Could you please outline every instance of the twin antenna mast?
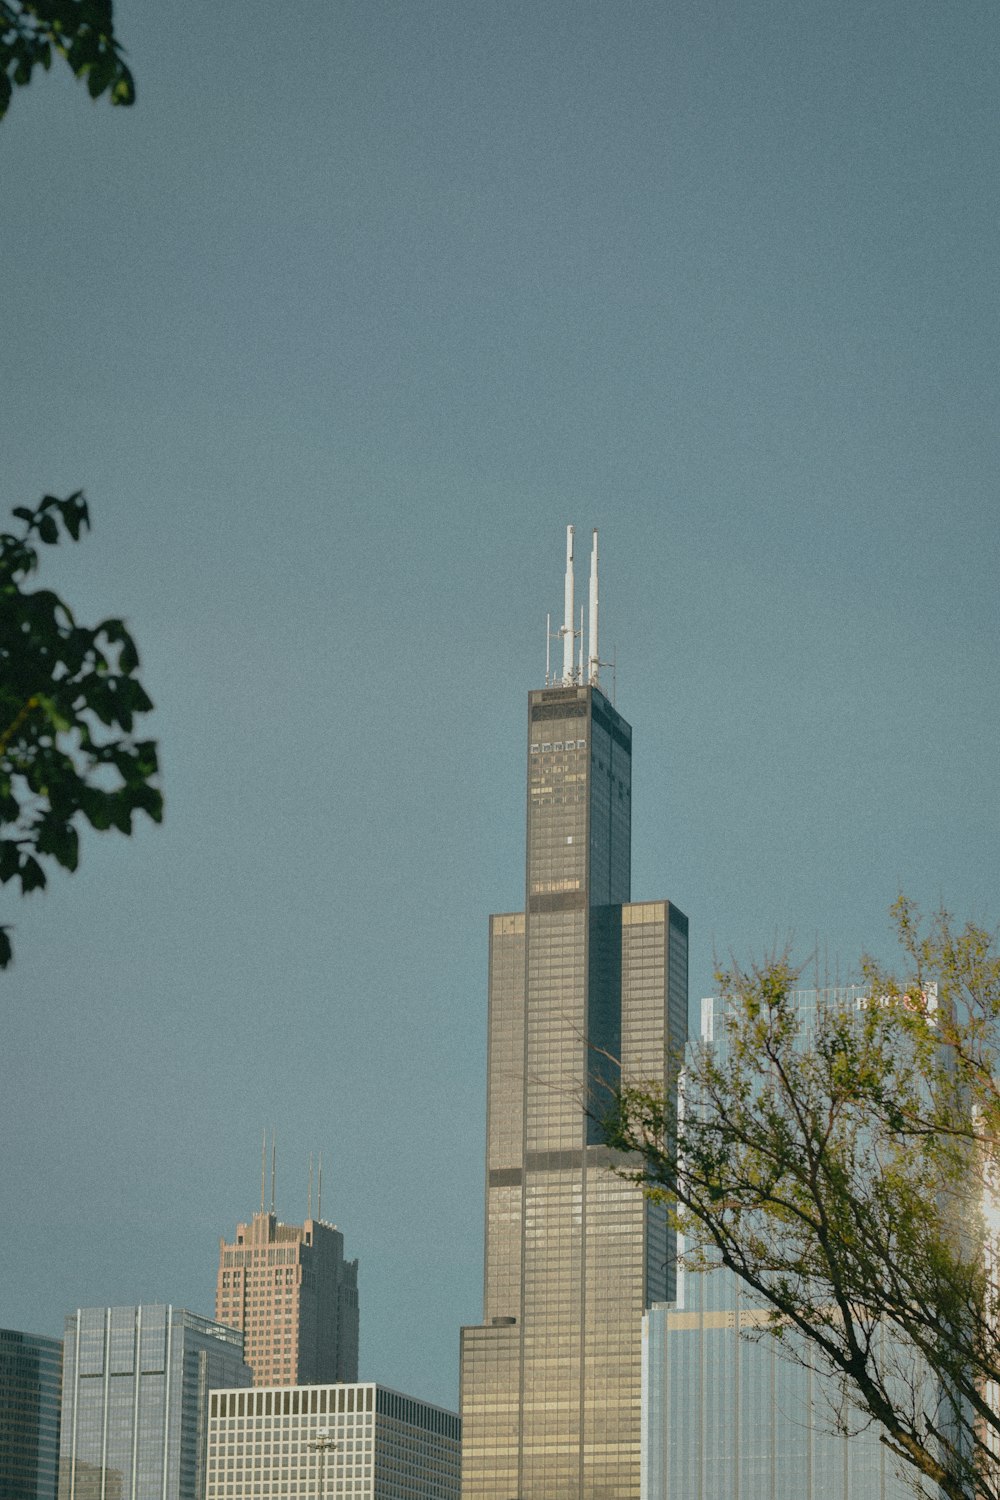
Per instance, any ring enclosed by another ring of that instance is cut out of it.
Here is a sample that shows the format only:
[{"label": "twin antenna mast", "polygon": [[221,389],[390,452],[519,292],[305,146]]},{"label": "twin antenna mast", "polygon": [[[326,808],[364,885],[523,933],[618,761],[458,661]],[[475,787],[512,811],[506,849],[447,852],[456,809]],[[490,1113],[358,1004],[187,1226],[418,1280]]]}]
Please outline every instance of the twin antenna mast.
[{"label": "twin antenna mast", "polygon": [[[260,1213],[265,1214],[267,1175],[267,1132],[265,1128],[262,1140],[261,1169],[261,1194]],[[271,1215],[275,1215],[276,1151],[275,1132],[272,1126],[271,1137],[270,1210]],[[322,1220],[322,1199],[323,1165],[322,1153],[318,1155],[316,1219]],[[313,1154],[310,1152],[308,1174],[308,1218],[313,1219]]]},{"label": "twin antenna mast", "polygon": [[[575,621],[574,527],[567,527],[563,625],[556,631],[552,631],[551,614],[547,615],[545,687],[588,685],[599,688],[599,668],[611,664],[600,660],[598,638],[598,530],[593,528],[590,564],[588,637],[586,663],[584,655],[584,609],[581,603],[578,629]],[[551,661],[551,644],[553,640],[562,640],[562,675],[553,671]],[[578,640],[580,649],[574,650]]]}]

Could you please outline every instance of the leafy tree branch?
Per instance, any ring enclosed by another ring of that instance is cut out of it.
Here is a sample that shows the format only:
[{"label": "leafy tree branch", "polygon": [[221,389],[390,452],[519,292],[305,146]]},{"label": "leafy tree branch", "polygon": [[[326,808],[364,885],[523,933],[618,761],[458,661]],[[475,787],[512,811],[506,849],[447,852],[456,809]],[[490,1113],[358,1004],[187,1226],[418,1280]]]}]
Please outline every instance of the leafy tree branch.
[{"label": "leafy tree branch", "polygon": [[971,924],[960,929],[944,911],[927,924],[903,898],[893,910],[908,970],[902,981],[865,960],[866,998],[822,1002],[812,1015],[797,1003],[798,972],[786,954],[762,965],[719,976],[727,1014],[723,1036],[689,1051],[680,1113],[661,1088],[625,1082],[603,1122],[606,1142],[634,1159],[622,1169],[654,1198],[672,1204],[692,1268],[724,1264],[750,1288],[769,1313],[769,1329],[792,1357],[820,1363],[843,1402],[880,1426],[884,1443],[909,1466],[920,1494],[936,1488],[951,1500],[1000,1500],[1000,1413],[1000,1314],[995,1251],[1000,1093],[997,1080],[1000,965],[991,934]]},{"label": "leafy tree branch", "polygon": [[136,95],[135,80],[124,60],[124,53],[114,33],[112,0],[0,0],[0,120],[6,114],[15,87],[28,85],[37,66],[49,71],[54,57],[63,57],[76,78],[84,79],[92,99],[107,93],[113,105],[133,105]]},{"label": "leafy tree branch", "polygon": [[[134,641],[120,619],[105,619],[91,629],[78,624],[68,606],[51,590],[27,590],[23,583],[38,567],[38,545],[56,545],[62,531],[75,542],[89,525],[88,508],[81,492],[62,500],[48,495],[35,510],[20,507],[13,510],[20,530],[0,533],[0,883],[14,883],[24,895],[47,885],[46,860],[73,872],[79,861],[79,824],[131,834],[134,813],[143,812],[156,823],[162,819],[162,794],[155,784],[158,768],[155,742],[134,737],[135,720],[154,706],[137,677],[139,658]],[[9,929],[0,926],[0,969],[13,959]]]}]

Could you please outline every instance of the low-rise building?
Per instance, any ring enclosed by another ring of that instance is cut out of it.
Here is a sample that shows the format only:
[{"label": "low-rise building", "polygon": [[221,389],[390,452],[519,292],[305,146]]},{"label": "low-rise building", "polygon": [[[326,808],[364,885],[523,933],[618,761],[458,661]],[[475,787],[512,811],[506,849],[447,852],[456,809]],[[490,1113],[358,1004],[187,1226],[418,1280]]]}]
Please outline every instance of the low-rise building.
[{"label": "low-rise building", "polygon": [[372,1383],[348,1383],[263,1389],[214,1391],[210,1399],[208,1468],[205,1500],[458,1500],[460,1480],[460,1420],[457,1414]]}]

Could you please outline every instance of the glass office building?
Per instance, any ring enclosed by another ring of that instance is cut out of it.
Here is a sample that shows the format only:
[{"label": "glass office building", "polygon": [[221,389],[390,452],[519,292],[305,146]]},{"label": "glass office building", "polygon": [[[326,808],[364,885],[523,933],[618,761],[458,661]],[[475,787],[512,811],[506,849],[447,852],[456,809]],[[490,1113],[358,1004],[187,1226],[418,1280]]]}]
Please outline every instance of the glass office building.
[{"label": "glass office building", "polygon": [[210,1407],[207,1500],[396,1500],[458,1500],[460,1476],[460,1422],[457,1414],[368,1382],[212,1392]]},{"label": "glass office building", "polygon": [[58,1340],[0,1328],[0,1500],[56,1500],[57,1489],[62,1342]]},{"label": "glass office building", "polygon": [[687,1010],[687,919],[666,901],[630,903],[632,729],[582,670],[528,696],[526,897],[524,911],[490,918],[485,1276],[483,1325],[462,1330],[463,1500],[639,1500],[641,1333],[643,1310],[673,1294],[673,1251],[665,1214],[618,1176],[585,1107],[588,1095],[597,1108],[621,1068],[629,1077],[666,1083],[667,1053],[684,1045]]},{"label": "glass office building", "polygon": [[[849,1413],[850,1436],[837,1432],[837,1388],[828,1375],[810,1367],[806,1345],[795,1343],[804,1363],[793,1358],[794,1333],[788,1329],[781,1344],[766,1332],[763,1308],[727,1268],[719,1266],[707,1272],[679,1272],[676,1301],[654,1307],[643,1321],[643,1455],[642,1500],[906,1500],[914,1491],[896,1474],[896,1462],[879,1439],[878,1428]],[[809,1037],[819,1001],[853,1007],[865,993],[861,989],[799,990],[789,998],[799,1014],[803,1038]],[[724,1005],[720,1000],[704,1000],[701,1017],[701,1040],[725,1049]]]},{"label": "glass office building", "polygon": [[58,1500],[204,1500],[208,1441],[209,1391],[216,1387],[249,1386],[252,1374],[243,1361],[243,1334],[183,1310],[161,1305],[81,1309],[66,1318]]}]

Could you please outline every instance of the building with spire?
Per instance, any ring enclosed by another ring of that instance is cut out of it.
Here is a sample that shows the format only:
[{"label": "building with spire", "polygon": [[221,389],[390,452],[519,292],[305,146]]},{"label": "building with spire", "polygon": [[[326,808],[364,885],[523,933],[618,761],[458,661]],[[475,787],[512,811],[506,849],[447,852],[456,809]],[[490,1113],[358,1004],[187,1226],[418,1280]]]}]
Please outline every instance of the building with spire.
[{"label": "building with spire", "polygon": [[463,1500],[634,1500],[640,1493],[642,1322],[645,1309],[674,1295],[674,1249],[665,1213],[617,1174],[595,1119],[607,1086],[622,1076],[668,1084],[668,1058],[682,1050],[687,1026],[687,918],[667,901],[630,901],[632,730],[601,689],[598,636],[597,533],[592,538],[588,654],[574,606],[574,528],[568,528],[561,675],[546,671],[546,686],[528,694],[526,888],[524,910],[490,919],[484,1322],[462,1330]]},{"label": "building with spire", "polygon": [[312,1217],[311,1173],[309,1215],[301,1226],[281,1223],[274,1213],[274,1162],[272,1146],[271,1207],[265,1211],[263,1162],[261,1208],[248,1223],[238,1225],[233,1243],[221,1239],[216,1294],[216,1319],[243,1332],[245,1360],[252,1370],[254,1386],[269,1387],[357,1380],[359,1335],[358,1262],[345,1260],[343,1233],[321,1216],[321,1186],[316,1218]]}]

